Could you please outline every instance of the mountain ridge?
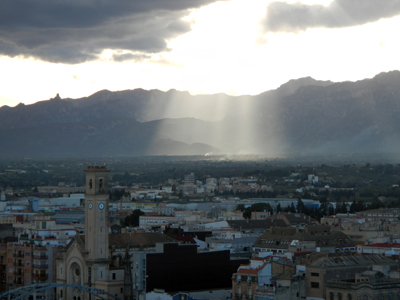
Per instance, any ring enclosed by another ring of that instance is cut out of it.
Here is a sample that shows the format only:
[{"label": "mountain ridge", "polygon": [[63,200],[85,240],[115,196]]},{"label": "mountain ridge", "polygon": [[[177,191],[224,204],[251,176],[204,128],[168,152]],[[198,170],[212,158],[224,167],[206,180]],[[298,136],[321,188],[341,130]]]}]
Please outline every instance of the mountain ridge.
[{"label": "mountain ridge", "polygon": [[230,96],[225,94],[203,95],[191,95],[187,92],[172,90],[167,91],[135,89],[113,92],[104,89],[81,99],[62,99],[58,96],[28,105],[20,104],[15,107],[0,106],[0,140],[3,146],[0,150],[0,157],[54,157],[100,155],[201,155],[208,153],[232,153],[270,155],[280,155],[288,153],[375,153],[395,149],[399,144],[400,134],[400,71],[393,71],[378,74],[372,78],[351,82],[320,81],[307,77],[291,80],[277,88],[257,95]]}]

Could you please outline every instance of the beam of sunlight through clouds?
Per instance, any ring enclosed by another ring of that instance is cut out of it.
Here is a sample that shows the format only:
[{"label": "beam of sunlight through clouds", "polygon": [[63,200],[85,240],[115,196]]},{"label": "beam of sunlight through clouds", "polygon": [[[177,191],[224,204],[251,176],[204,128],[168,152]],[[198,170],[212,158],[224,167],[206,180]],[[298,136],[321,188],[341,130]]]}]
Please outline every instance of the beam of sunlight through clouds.
[{"label": "beam of sunlight through clouds", "polygon": [[[399,17],[388,18],[362,25],[345,28],[311,28],[298,34],[290,33],[264,32],[261,25],[269,4],[277,1],[254,0],[250,2],[245,0],[233,0],[212,3],[182,16],[186,24],[190,24],[190,30],[186,27],[186,33],[166,40],[169,51],[158,53],[146,53],[121,49],[107,49],[99,54],[99,60],[73,65],[48,63],[32,59],[0,57],[1,68],[6,71],[0,75],[2,86],[2,99],[12,105],[22,102],[27,104],[53,97],[57,92],[63,97],[76,98],[86,96],[103,89],[116,90],[132,89],[136,88],[168,90],[175,89],[197,94],[227,93],[231,95],[255,95],[278,87],[291,79],[310,76],[316,79],[339,81],[350,80],[354,81],[373,76],[381,72],[400,68],[398,57],[399,48],[396,28],[400,28]],[[290,5],[319,5],[327,9],[339,0],[326,1],[304,0],[300,1],[280,2]],[[175,30],[180,26],[174,25]]]},{"label": "beam of sunlight through clouds", "polygon": [[[134,10],[129,13],[116,6],[109,15],[103,6],[98,12],[107,15],[107,21],[96,15],[72,25],[70,17],[81,4],[78,0],[73,0],[69,11],[60,21],[60,30],[52,26],[57,23],[52,14],[40,20],[34,14],[14,19],[0,9],[0,74],[0,105],[16,105],[20,102],[28,104],[54,97],[58,92],[62,98],[81,98],[105,89],[116,91],[139,88],[147,90],[155,89],[167,92],[168,106],[158,99],[149,102],[148,110],[161,111],[163,118],[196,118],[200,120],[183,120],[181,124],[192,124],[187,132],[170,120],[156,121],[145,115],[139,121],[153,121],[158,128],[155,138],[171,139],[178,142],[192,142],[207,143],[228,153],[261,153],[276,154],[283,150],[285,124],[277,117],[268,112],[276,110],[285,111],[281,103],[272,97],[258,105],[257,112],[250,103],[262,97],[250,99],[245,95],[258,95],[267,91],[272,95],[281,86],[290,80],[309,76],[317,80],[354,81],[370,78],[381,72],[400,70],[400,42],[397,31],[400,26],[400,9],[398,0],[280,0],[230,0],[226,1],[202,0],[165,0],[124,2],[126,6],[138,5],[142,12]],[[193,95],[191,107],[183,106],[185,91]],[[57,3],[41,0],[41,4],[50,2],[49,11],[57,8]],[[216,103],[210,104],[211,98],[205,94],[218,94]],[[272,123],[259,135],[257,128]],[[33,3],[26,0],[14,0],[22,2]],[[204,125],[207,132],[200,132]],[[235,96],[231,99],[224,94]],[[37,34],[41,29],[45,34]]]}]

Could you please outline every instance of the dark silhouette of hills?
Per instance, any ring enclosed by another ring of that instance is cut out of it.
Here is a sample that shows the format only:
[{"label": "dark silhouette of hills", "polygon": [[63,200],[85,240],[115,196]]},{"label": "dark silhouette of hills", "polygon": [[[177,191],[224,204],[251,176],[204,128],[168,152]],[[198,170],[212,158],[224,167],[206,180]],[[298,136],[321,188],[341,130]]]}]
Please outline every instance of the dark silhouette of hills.
[{"label": "dark silhouette of hills", "polygon": [[140,89],[112,92],[104,90],[80,99],[61,99],[58,95],[52,99],[29,105],[20,104],[15,107],[4,106],[0,108],[0,157],[40,157],[142,155],[202,155],[208,153],[258,154],[267,155],[304,154],[333,154],[398,152],[400,124],[400,71],[377,74],[374,78],[353,82],[340,82],[318,81],[309,77],[289,81],[277,89],[254,96],[230,96],[223,94],[193,96],[186,92],[171,90],[167,92]]}]

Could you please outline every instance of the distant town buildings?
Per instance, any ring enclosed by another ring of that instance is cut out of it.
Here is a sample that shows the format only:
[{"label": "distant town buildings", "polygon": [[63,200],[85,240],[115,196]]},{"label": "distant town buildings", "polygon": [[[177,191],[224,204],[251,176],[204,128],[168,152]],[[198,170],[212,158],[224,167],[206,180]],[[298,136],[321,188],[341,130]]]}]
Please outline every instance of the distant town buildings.
[{"label": "distant town buildings", "polygon": [[[297,197],[298,188],[293,186],[294,193],[270,197],[259,197],[264,193],[272,193],[275,187],[270,183],[258,181],[255,177],[216,178],[208,177],[202,182],[191,172],[179,180],[171,179],[160,187],[110,185],[107,168],[103,166],[89,166],[85,171],[85,187],[78,187],[63,180],[56,186],[38,188],[38,196],[16,197],[11,189],[5,189],[0,200],[0,293],[28,285],[52,282],[70,285],[37,292],[35,298],[84,300],[90,299],[89,295],[70,286],[89,286],[123,299],[174,299],[301,300],[347,300],[398,299],[400,294],[400,277],[398,267],[400,255],[400,212],[398,208],[371,209],[354,213],[337,213],[315,220],[298,208],[318,209],[327,202]],[[302,192],[311,190],[315,183],[321,191],[333,189],[322,182],[324,177],[305,173],[302,178],[306,184],[301,188]],[[243,218],[243,210],[257,203],[269,204],[273,210],[253,211],[250,219]],[[139,211],[137,227],[120,221]],[[284,180],[289,184],[296,183],[302,175],[293,173]],[[252,196],[242,198],[236,196],[241,193]],[[122,196],[113,200],[113,193]]]}]

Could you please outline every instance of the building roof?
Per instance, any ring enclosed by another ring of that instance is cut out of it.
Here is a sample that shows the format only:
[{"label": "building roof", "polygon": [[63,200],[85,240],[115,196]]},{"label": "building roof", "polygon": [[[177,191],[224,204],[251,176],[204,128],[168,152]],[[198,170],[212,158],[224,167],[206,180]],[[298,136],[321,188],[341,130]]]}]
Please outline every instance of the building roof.
[{"label": "building roof", "polygon": [[227,222],[232,229],[237,230],[242,230],[261,229],[268,229],[272,226],[277,227],[285,227],[287,226],[283,220],[277,220],[268,219],[264,220],[228,220]]},{"label": "building roof", "polygon": [[289,222],[293,224],[296,223],[307,223],[309,219],[305,214],[293,213],[280,213],[283,214]]},{"label": "building roof", "polygon": [[372,247],[389,248],[400,248],[400,243],[376,243],[374,244],[365,245],[362,247]]},{"label": "building roof", "polygon": [[366,266],[370,266],[373,264],[397,264],[395,261],[382,255],[360,255],[356,256],[354,255],[352,256],[325,257],[319,259],[306,266],[309,267],[320,267],[324,268],[333,267],[347,267],[362,266],[362,265]]},{"label": "building roof", "polygon": [[184,244],[196,244],[196,242],[192,236],[175,236],[174,239],[183,243]]},{"label": "building roof", "polygon": [[400,214],[400,209],[398,208],[377,208],[379,209],[374,209],[362,211],[356,212],[357,215],[365,216],[373,214],[386,214],[384,215],[392,214],[395,216],[396,216]]},{"label": "building roof", "polygon": [[174,242],[174,239],[170,237],[160,233],[156,232],[136,232],[132,233],[109,234],[109,246],[124,247],[129,244],[132,248],[139,247],[155,247],[156,243]]},{"label": "building roof", "polygon": [[237,270],[237,274],[242,274],[240,275],[244,274],[253,275],[259,274],[258,273],[260,269],[251,269],[241,268]]},{"label": "building roof", "polygon": [[57,224],[62,224],[79,223],[83,223],[85,220],[85,212],[83,211],[61,211],[59,212],[58,212],[52,216],[51,217],[52,220],[55,220]]},{"label": "building roof", "polygon": [[324,233],[314,233],[300,232],[294,229],[292,230],[283,230],[284,234],[277,233],[280,231],[274,230],[271,232],[267,232],[261,235],[252,247],[267,248],[288,249],[292,241],[296,240],[299,241],[316,241],[316,247],[333,247],[340,248],[351,247],[355,247],[355,243],[349,239],[347,235],[340,231],[335,231]]}]

